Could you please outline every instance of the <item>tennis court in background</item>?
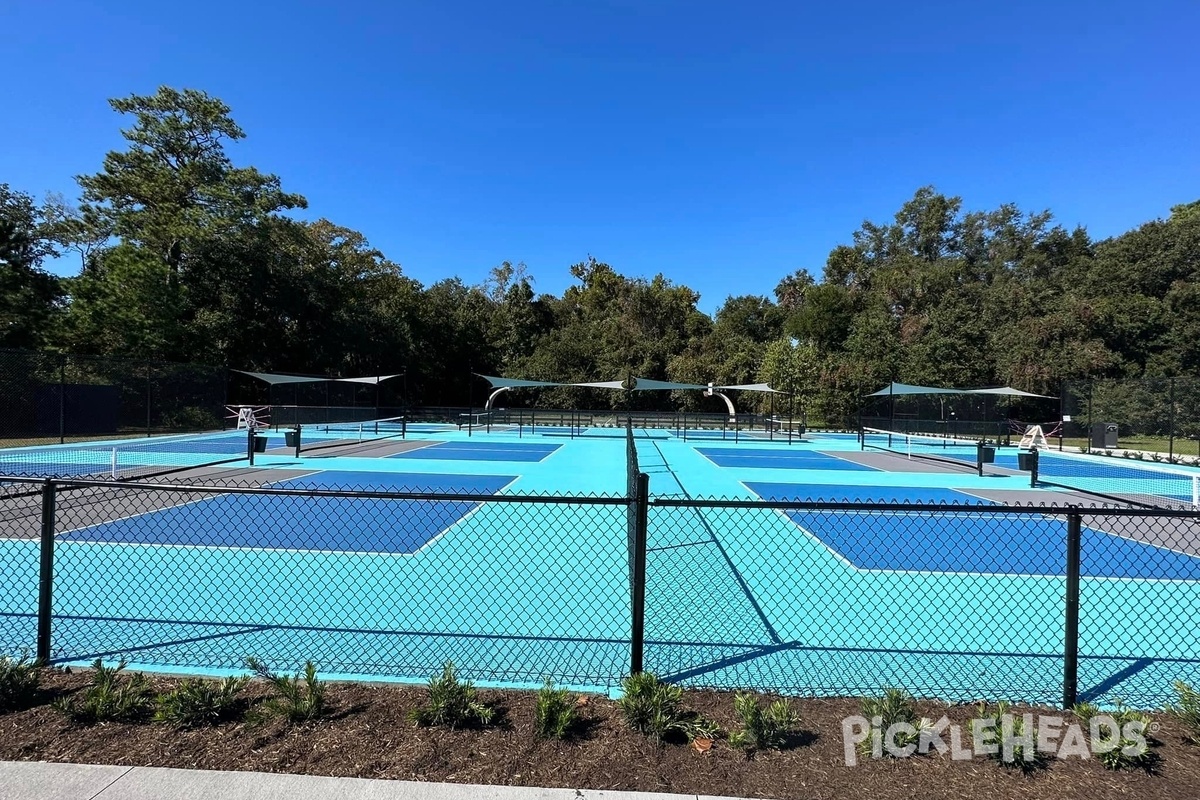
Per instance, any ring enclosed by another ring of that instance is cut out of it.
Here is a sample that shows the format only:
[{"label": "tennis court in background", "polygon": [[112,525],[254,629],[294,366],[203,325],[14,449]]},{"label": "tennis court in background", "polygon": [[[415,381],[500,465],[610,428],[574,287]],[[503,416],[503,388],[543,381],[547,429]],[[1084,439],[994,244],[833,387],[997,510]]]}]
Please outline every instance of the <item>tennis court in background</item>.
[{"label": "tennis court in background", "polygon": [[[581,689],[611,689],[628,668],[630,609],[624,431],[609,428],[461,429],[453,425],[407,424],[401,437],[309,430],[299,458],[275,431],[251,470],[245,462],[245,434],[0,451],[0,473],[26,477],[57,467],[65,477],[101,475],[115,463],[122,477],[178,468],[177,478],[216,487],[227,482],[279,490],[276,494],[64,487],[60,493],[55,561],[55,659],[65,664],[124,657],[141,668],[223,673],[251,654],[288,668],[312,657],[329,675],[423,681],[435,665],[451,657],[467,677],[498,685],[538,686],[544,674]],[[1016,507],[1032,503],[1080,503],[1083,496],[1058,488],[1031,489],[1028,473],[1016,471],[1015,450],[1001,451],[982,478],[969,467],[864,449],[857,435],[811,433],[792,442],[744,432],[641,430],[634,440],[655,501],[649,509],[646,609],[646,666],[666,677],[695,685],[833,694],[868,693],[888,684],[955,701],[988,696],[1056,703],[1062,671],[1065,518]],[[1087,699],[1154,700],[1177,678],[1200,680],[1200,647],[1191,621],[1200,617],[1200,528],[1193,519],[1154,526],[1096,514],[1085,516],[1082,553],[1081,691]],[[8,499],[0,550],[0,651],[28,649],[36,628],[39,498]],[[829,510],[704,506],[704,498],[969,505],[969,511]],[[1129,476],[1104,472],[1103,481],[1124,480],[1122,491],[1154,489],[1144,469]],[[344,497],[311,498],[303,491],[345,489]],[[505,501],[516,496],[555,496],[556,502]],[[371,491],[435,498],[364,496]]]}]

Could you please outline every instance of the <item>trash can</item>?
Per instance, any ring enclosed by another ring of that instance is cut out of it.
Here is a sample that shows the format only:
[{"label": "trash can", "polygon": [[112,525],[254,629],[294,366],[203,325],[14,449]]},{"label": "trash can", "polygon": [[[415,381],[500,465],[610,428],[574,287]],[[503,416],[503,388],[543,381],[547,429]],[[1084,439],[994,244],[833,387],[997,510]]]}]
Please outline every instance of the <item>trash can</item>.
[{"label": "trash can", "polygon": [[1020,451],[1017,458],[1018,464],[1018,469],[1024,471],[1031,471],[1034,467],[1036,463],[1037,455],[1036,451]]},{"label": "trash can", "polygon": [[264,435],[254,435],[254,453],[265,453],[267,449],[268,437]]},{"label": "trash can", "polygon": [[285,432],[285,444],[287,448],[295,449],[300,446],[300,428],[296,428]]},{"label": "trash can", "polygon": [[1103,422],[1099,422],[1092,425],[1090,441],[1090,448],[1095,449],[1112,449],[1118,447],[1118,425],[1114,423]]},{"label": "trash can", "polygon": [[982,463],[987,464],[993,464],[995,461],[996,448],[992,446],[985,446],[981,448],[981,453]]}]

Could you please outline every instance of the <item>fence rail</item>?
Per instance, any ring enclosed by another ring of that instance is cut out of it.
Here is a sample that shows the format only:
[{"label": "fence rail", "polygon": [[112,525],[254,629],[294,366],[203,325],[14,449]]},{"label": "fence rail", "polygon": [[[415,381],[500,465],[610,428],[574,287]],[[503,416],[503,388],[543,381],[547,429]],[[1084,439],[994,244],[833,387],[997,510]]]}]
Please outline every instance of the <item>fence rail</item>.
[{"label": "fence rail", "polygon": [[1200,678],[1200,514],[1183,511],[1095,507],[896,504],[652,497],[647,476],[639,471],[624,495],[584,497],[369,491],[346,489],[63,480],[11,480],[27,490],[0,495],[0,653],[30,651],[50,664],[124,658],[146,668],[234,671],[252,654],[285,668],[313,659],[326,673],[420,681],[451,658],[468,678],[501,684],[538,685],[544,677],[584,688],[612,687],[631,671],[649,670],[687,685],[817,694],[868,694],[890,684],[949,700],[992,698],[1070,704],[1082,699],[1156,705],[1169,694],[1172,680]]}]

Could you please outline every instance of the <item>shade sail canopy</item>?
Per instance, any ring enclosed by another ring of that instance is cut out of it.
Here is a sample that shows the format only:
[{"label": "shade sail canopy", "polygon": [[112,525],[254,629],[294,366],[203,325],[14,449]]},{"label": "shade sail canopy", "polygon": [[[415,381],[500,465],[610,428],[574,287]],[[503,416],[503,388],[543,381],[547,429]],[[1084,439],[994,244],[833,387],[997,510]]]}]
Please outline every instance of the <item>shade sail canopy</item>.
[{"label": "shade sail canopy", "polygon": [[733,390],[750,391],[772,393],[787,394],[787,392],[777,390],[764,383],[756,384],[730,385],[718,386],[714,386],[713,389],[728,390]]},{"label": "shade sail canopy", "polygon": [[696,384],[661,381],[639,377],[634,379],[635,383],[634,390],[707,390],[709,386]]},{"label": "shade sail canopy", "polygon": [[867,396],[889,396],[943,394],[960,394],[969,393],[963,390],[912,385],[897,383],[893,383]]},{"label": "shade sail canopy", "polygon": [[997,387],[971,390],[967,393],[981,395],[991,395],[1015,397],[1039,398],[1050,399],[1059,399],[1052,396],[1042,395],[1024,391],[1009,387]]},{"label": "shade sail canopy", "polygon": [[240,370],[232,370],[236,372],[247,375],[272,385],[281,384],[325,382],[333,379],[325,377],[301,376],[283,374],[263,373]]},{"label": "shade sail canopy", "polygon": [[565,384],[558,385],[585,388],[591,388],[612,389],[621,390],[625,389],[625,381],[609,381],[605,382],[588,382]]},{"label": "shade sail canopy", "polygon": [[495,388],[547,387],[564,385],[559,383],[543,381],[515,379],[478,374],[478,376],[486,380]]},{"label": "shade sail canopy", "polygon": [[[591,388],[621,390],[627,389],[627,382],[622,380],[590,382],[566,383],[515,379],[484,375],[478,375],[491,383],[494,388],[547,387],[561,386],[579,388]],[[633,390],[708,390],[707,385],[662,381],[645,378],[632,378]]]},{"label": "shade sail canopy", "polygon": [[343,378],[333,379],[338,382],[365,384],[373,384],[380,383],[393,378],[401,377],[402,374],[394,374],[392,375],[385,375],[368,377],[350,378]]},{"label": "shade sail canopy", "polygon": [[886,387],[869,395],[870,397],[943,394],[966,395],[984,395],[1056,399],[1051,396],[1040,395],[1008,387],[1001,387],[977,389],[957,389],[919,386],[897,383],[893,383]]}]

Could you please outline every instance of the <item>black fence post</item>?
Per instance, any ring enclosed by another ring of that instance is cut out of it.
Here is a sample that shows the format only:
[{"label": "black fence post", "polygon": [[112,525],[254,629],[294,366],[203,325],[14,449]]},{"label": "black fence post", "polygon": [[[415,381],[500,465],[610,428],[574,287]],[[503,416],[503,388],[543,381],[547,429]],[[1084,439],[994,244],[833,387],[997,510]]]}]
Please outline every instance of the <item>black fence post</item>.
[{"label": "black fence post", "polygon": [[153,367],[151,362],[147,362],[146,369],[146,437],[150,438],[152,434],[152,409],[153,397],[152,393]]},{"label": "black fence post", "polygon": [[644,672],[644,639],[646,574],[649,480],[648,474],[638,473],[636,481],[635,504],[635,522],[631,603],[631,648],[630,675]]},{"label": "black fence post", "polygon": [[65,378],[65,369],[67,356],[64,354],[60,356],[59,373],[59,444],[65,443],[65,393],[66,389]]},{"label": "black fence post", "polygon": [[1175,421],[1175,379],[1173,377],[1169,379],[1169,419],[1168,423],[1169,433],[1169,438],[1168,461],[1173,461],[1174,455]]},{"label": "black fence post", "polygon": [[55,526],[56,486],[52,480],[47,480],[43,486],[40,549],[40,557],[36,659],[42,666],[49,663],[51,653],[53,566]]},{"label": "black fence post", "polygon": [[1077,703],[1078,671],[1079,588],[1082,517],[1077,513],[1071,513],[1067,520],[1067,545],[1064,654],[1063,708],[1071,708]]}]

